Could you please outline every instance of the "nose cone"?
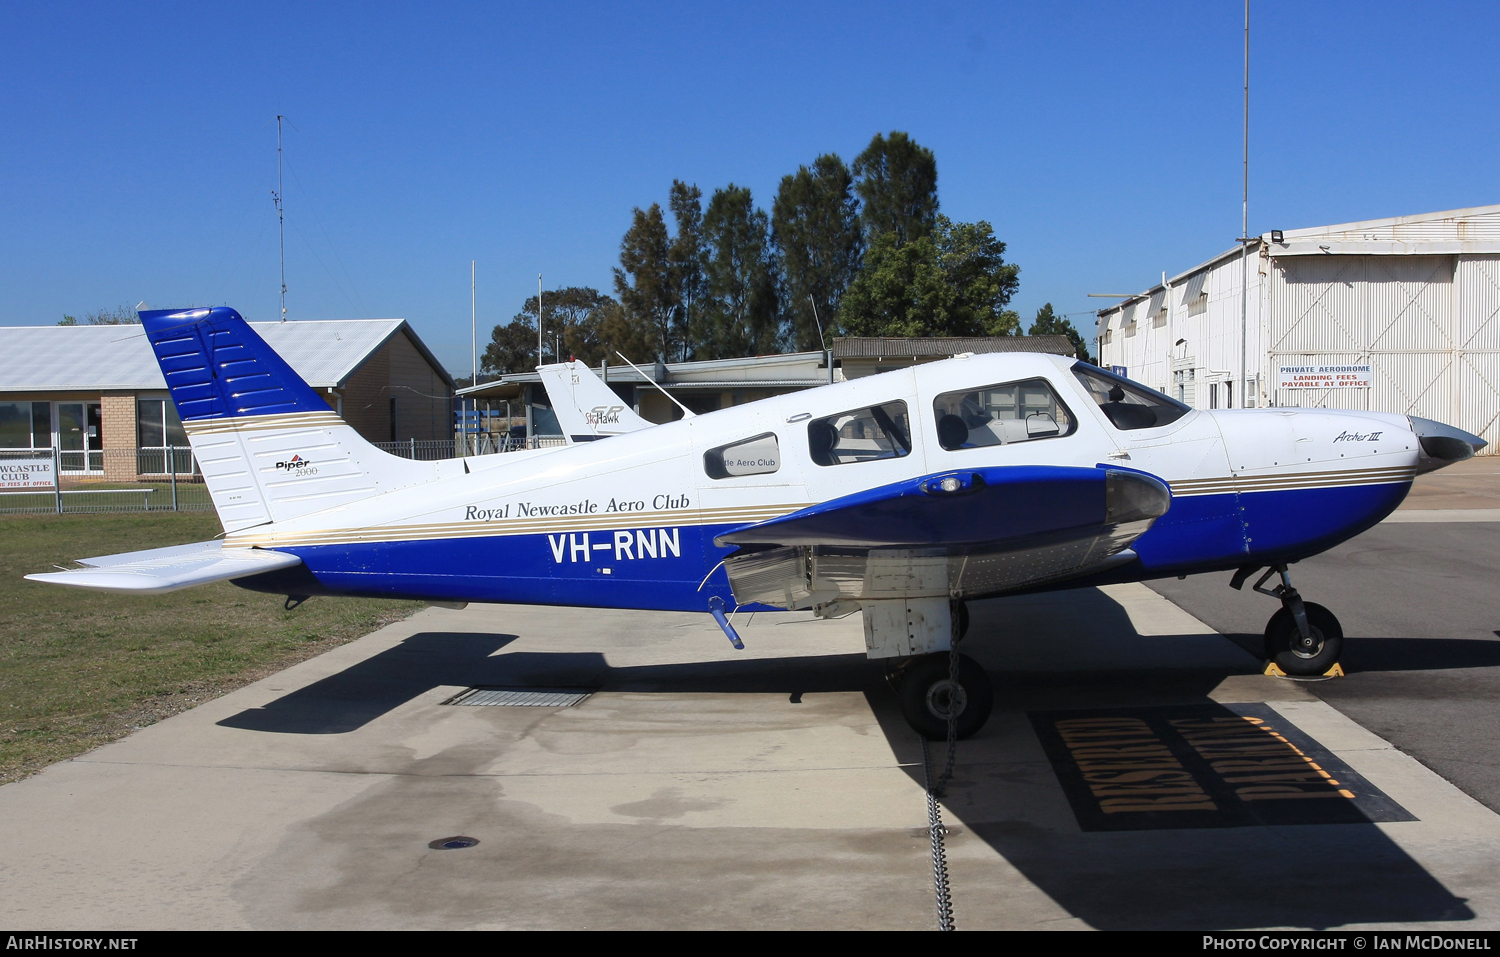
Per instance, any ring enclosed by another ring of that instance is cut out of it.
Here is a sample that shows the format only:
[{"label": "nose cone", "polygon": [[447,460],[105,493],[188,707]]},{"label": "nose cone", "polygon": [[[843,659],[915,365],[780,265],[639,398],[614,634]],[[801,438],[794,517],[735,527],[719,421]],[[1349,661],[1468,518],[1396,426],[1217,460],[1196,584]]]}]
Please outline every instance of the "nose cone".
[{"label": "nose cone", "polygon": [[1472,457],[1489,443],[1479,437],[1463,430],[1436,421],[1415,416],[1408,416],[1413,432],[1417,435],[1421,449],[1418,473],[1429,472]]}]

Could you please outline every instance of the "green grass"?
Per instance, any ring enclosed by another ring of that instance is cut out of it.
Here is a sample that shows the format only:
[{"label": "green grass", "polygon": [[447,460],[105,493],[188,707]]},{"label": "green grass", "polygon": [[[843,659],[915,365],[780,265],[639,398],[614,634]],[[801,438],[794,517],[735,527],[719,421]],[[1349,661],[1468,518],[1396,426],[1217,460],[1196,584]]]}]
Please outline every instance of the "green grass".
[{"label": "green grass", "polygon": [[71,565],[71,559],[212,539],[221,529],[213,513],[152,513],[45,516],[0,516],[0,783],[13,781],[360,636],[425,607],[420,602],[316,597],[288,613],[280,596],[255,593],[222,582],[160,596],[122,596],[25,581],[23,575]]}]

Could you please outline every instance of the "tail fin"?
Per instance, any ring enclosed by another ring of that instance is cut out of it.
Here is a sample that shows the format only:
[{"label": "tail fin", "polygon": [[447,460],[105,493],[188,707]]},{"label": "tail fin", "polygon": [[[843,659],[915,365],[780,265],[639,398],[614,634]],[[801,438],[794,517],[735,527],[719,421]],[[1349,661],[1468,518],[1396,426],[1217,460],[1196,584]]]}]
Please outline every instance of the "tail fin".
[{"label": "tail fin", "polygon": [[584,442],[646,428],[653,424],[639,416],[582,362],[574,360],[570,362],[539,366],[538,371],[560,425],[571,443]]},{"label": "tail fin", "polygon": [[208,309],[143,311],[140,317],[226,532],[293,518],[436,478],[436,466],[390,456],[362,438],[230,307]]}]

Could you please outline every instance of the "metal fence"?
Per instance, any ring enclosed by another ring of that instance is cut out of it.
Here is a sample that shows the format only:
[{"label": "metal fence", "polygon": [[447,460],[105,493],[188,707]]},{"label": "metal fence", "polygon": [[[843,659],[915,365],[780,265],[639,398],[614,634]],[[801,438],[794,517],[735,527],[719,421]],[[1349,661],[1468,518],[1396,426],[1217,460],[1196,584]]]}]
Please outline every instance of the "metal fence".
[{"label": "metal fence", "polygon": [[568,441],[562,436],[539,436],[528,439],[512,437],[504,433],[484,432],[457,436],[451,440],[414,440],[373,443],[379,449],[403,458],[427,461],[461,457],[504,453],[518,450],[564,446]]},{"label": "metal fence", "polygon": [[[56,514],[94,512],[202,511],[214,508],[191,448],[169,447],[159,448],[73,450],[45,449],[0,449],[0,514]],[[449,440],[415,440],[375,443],[378,448],[403,458],[429,461],[566,445],[563,436],[513,438],[505,433],[474,433]]]},{"label": "metal fence", "polygon": [[0,449],[0,514],[59,514],[85,512],[195,511],[212,509],[212,503],[190,449],[169,447],[153,449],[39,450]]}]

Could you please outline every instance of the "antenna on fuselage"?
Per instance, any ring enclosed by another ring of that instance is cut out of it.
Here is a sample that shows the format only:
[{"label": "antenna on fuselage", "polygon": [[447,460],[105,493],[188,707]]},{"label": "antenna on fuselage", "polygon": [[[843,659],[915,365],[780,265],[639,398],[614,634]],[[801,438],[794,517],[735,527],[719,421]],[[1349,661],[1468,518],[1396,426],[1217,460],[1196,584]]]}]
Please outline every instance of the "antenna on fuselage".
[{"label": "antenna on fuselage", "polygon": [[617,355],[639,374],[682,410],[685,418],[696,417],[694,413],[669,393],[651,377],[646,376],[643,371],[617,350]]},{"label": "antenna on fuselage", "polygon": [[829,384],[831,385],[835,383],[832,352],[826,341],[818,314],[814,297],[810,294],[808,298],[812,308],[819,333],[820,345],[825,353],[825,357],[827,361],[829,374]]}]

